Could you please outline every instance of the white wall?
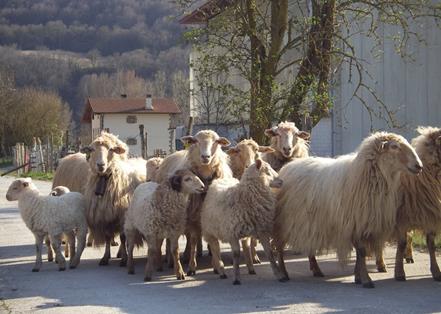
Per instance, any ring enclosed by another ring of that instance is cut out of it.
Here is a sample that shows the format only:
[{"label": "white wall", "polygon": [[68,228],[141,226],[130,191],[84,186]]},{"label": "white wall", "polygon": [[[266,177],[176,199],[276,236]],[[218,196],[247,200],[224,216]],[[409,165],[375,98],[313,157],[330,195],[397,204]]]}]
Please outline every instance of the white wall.
[{"label": "white wall", "polygon": [[161,149],[169,153],[170,151],[170,133],[168,129],[169,127],[169,114],[152,114],[137,114],[137,122],[132,124],[127,123],[126,120],[127,116],[132,114],[104,114],[104,128],[108,128],[110,132],[118,136],[122,141],[126,142],[127,138],[137,138],[137,145],[129,145],[129,154],[132,156],[141,156],[141,140],[139,134],[139,125],[144,124],[144,131],[147,132],[147,137],[148,155],[151,156],[155,149]]}]

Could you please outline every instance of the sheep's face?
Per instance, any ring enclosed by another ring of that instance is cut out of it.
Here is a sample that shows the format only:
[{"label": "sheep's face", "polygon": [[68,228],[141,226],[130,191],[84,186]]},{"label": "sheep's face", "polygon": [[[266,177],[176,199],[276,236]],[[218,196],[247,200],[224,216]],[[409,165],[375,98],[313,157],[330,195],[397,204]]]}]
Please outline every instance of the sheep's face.
[{"label": "sheep's face", "polygon": [[92,171],[99,175],[105,175],[108,170],[111,161],[115,155],[120,155],[125,154],[126,150],[125,146],[115,146],[111,147],[106,143],[98,141],[94,141],[90,146],[82,149],[81,152],[88,154],[89,158],[89,164]]},{"label": "sheep's face", "polygon": [[191,145],[190,149],[194,151],[198,151],[201,164],[205,165],[209,165],[211,163],[216,152],[222,146],[226,147],[230,145],[230,143],[227,139],[223,137],[219,137],[216,132],[207,130],[198,132],[195,136],[186,136],[180,139],[185,145]]},{"label": "sheep's face", "polygon": [[412,141],[412,144],[415,148],[418,154],[424,162],[424,164],[437,165],[439,168],[441,165],[441,129],[432,127],[419,127],[417,130],[421,135],[416,138]]},{"label": "sheep's face", "polygon": [[384,171],[400,172],[404,172],[408,171],[414,174],[417,174],[421,172],[423,168],[422,162],[416,153],[414,149],[403,137],[395,135],[395,138],[386,138],[381,141],[380,148],[381,154],[380,158],[383,162],[380,163],[380,167],[382,167]]},{"label": "sheep's face", "polygon": [[249,140],[244,140],[240,142],[234,147],[229,149],[227,152],[231,159],[231,163],[235,165],[239,168],[244,169],[248,168],[251,164],[255,162],[256,159],[260,157],[260,153],[265,153],[263,152],[269,153],[275,151],[271,147],[265,146],[259,146],[253,139],[247,139]]},{"label": "sheep's face", "polygon": [[18,200],[19,196],[24,190],[29,189],[32,182],[31,178],[19,178],[21,179],[14,180],[9,187],[7,192],[6,195],[6,199],[9,201],[14,201]]},{"label": "sheep's face", "polygon": [[310,138],[310,134],[308,132],[300,131],[295,127],[294,123],[288,122],[282,122],[277,126],[270,129],[265,130],[265,135],[272,137],[272,146],[278,150],[285,158],[289,158],[293,155],[295,147],[300,139],[307,140]]},{"label": "sheep's face", "polygon": [[279,188],[282,186],[283,182],[282,180],[278,178],[278,174],[267,162],[263,161],[260,159],[256,159],[255,163],[254,164],[251,168],[251,170],[257,171],[258,175],[264,182],[264,184],[270,187],[275,188]]},{"label": "sheep's face", "polygon": [[175,191],[184,193],[189,194],[197,194],[204,193],[206,190],[204,183],[200,179],[199,177],[189,170],[178,170],[170,179],[171,186]]},{"label": "sheep's face", "polygon": [[54,188],[53,188],[50,194],[52,196],[60,196],[70,192],[69,188],[68,188],[64,186],[58,186]]}]

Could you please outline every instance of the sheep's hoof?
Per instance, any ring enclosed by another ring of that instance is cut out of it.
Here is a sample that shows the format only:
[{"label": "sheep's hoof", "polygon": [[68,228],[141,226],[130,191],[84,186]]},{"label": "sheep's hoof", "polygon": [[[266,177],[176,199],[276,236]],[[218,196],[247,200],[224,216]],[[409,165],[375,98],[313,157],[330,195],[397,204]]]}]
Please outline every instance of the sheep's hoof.
[{"label": "sheep's hoof", "polygon": [[132,275],[136,273],[135,272],[133,269],[129,269],[131,270],[128,270],[128,274]]},{"label": "sheep's hoof", "polygon": [[153,279],[149,276],[145,276],[144,278],[144,282],[149,282]]},{"label": "sheep's hoof", "polygon": [[287,277],[282,277],[284,278],[280,278],[279,281],[280,282],[284,283],[282,282],[288,282],[289,280],[289,278]]},{"label": "sheep's hoof", "polygon": [[408,263],[412,263],[413,264],[414,263],[414,259],[412,257],[410,258],[405,258],[407,264]]},{"label": "sheep's hoof", "polygon": [[117,256],[116,254],[116,258],[121,258],[121,254],[118,250]]},{"label": "sheep's hoof", "polygon": [[377,271],[381,273],[383,273],[387,272],[385,265],[379,265],[381,266],[377,266]]},{"label": "sheep's hoof", "polygon": [[185,280],[185,274],[183,273],[177,275],[177,280]]},{"label": "sheep's hoof", "polygon": [[33,267],[32,272],[39,272],[39,269],[38,268],[34,268]]},{"label": "sheep's hoof", "polygon": [[433,279],[436,281],[441,281],[441,274],[433,276]]},{"label": "sheep's hoof", "polygon": [[226,274],[222,274],[221,276],[220,274],[220,279],[227,279],[227,275]]},{"label": "sheep's hoof", "polygon": [[119,243],[113,240],[111,242],[111,246],[118,246],[119,244]]},{"label": "sheep's hoof", "polygon": [[249,270],[248,274],[249,273],[251,275],[256,275],[256,274],[255,270]]},{"label": "sheep's hoof", "polygon": [[241,285],[241,284],[240,280],[234,280],[233,283],[233,285]]},{"label": "sheep's hoof", "polygon": [[75,269],[77,267],[74,265],[70,265],[69,268],[71,269]]},{"label": "sheep's hoof", "polygon": [[51,262],[55,259],[53,257],[48,257],[48,262]]},{"label": "sheep's hoof", "polygon": [[324,274],[320,271],[322,270],[317,270],[319,271],[313,271],[313,277],[324,277]]},{"label": "sheep's hoof", "polygon": [[395,275],[395,280],[398,281],[406,281],[406,279],[405,275],[397,275],[396,277]]},{"label": "sheep's hoof", "polygon": [[107,266],[109,263],[108,259],[101,259],[99,263],[99,266]]},{"label": "sheep's hoof", "polygon": [[256,255],[257,256],[253,257],[253,264],[261,264],[261,262],[258,256]]},{"label": "sheep's hoof", "polygon": [[92,247],[93,243],[91,242],[87,242],[86,246],[87,244],[87,247]]},{"label": "sheep's hoof", "polygon": [[375,286],[373,282],[372,281],[368,281],[370,282],[364,283],[363,286],[362,284],[363,288],[375,288]]},{"label": "sheep's hoof", "polygon": [[217,269],[213,269],[213,273],[215,274],[219,274],[219,271]]},{"label": "sheep's hoof", "polygon": [[196,275],[196,272],[192,270],[190,270],[187,272],[187,276],[192,276]]},{"label": "sheep's hoof", "polygon": [[65,271],[65,267],[61,267],[60,266],[59,271]]}]

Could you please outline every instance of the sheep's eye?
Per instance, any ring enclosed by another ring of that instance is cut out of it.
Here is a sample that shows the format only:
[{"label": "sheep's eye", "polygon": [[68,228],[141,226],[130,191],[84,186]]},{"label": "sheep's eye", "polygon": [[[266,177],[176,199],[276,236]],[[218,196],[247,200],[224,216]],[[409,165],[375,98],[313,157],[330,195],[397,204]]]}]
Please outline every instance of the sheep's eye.
[{"label": "sheep's eye", "polygon": [[193,179],[189,177],[183,180],[186,182],[188,182],[192,180]]}]

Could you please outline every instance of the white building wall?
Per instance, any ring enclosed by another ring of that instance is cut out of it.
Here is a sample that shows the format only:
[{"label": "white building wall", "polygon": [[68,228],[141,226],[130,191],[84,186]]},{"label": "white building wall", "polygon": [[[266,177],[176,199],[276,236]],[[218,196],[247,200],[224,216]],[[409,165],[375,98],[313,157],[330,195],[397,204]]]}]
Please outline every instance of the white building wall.
[{"label": "white building wall", "polygon": [[[147,132],[147,152],[148,156],[152,156],[155,149],[161,149],[168,153],[170,152],[170,141],[169,120],[170,119],[168,114],[152,114],[136,114],[137,118],[137,123],[127,123],[127,116],[132,114],[104,114],[104,129],[108,128],[110,132],[118,136],[122,141],[126,142],[128,138],[136,138],[138,144],[134,145],[129,145],[129,152],[130,156],[135,156],[140,157],[142,153],[141,144],[141,139],[139,133],[139,125],[144,124],[144,132]],[[175,150],[173,146],[171,150]]]}]

